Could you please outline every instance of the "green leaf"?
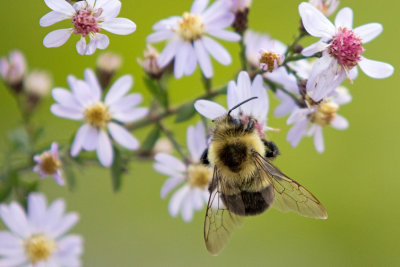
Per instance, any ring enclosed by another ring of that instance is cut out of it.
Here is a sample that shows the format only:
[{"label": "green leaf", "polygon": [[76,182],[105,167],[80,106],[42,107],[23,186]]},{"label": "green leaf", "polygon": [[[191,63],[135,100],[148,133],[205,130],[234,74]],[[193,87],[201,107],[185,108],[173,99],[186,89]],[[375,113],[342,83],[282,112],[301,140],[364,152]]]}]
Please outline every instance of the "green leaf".
[{"label": "green leaf", "polygon": [[175,121],[177,123],[183,122],[188,120],[192,118],[196,113],[195,108],[194,110],[194,105],[193,103],[189,103],[189,104],[184,105],[178,109],[177,114]]},{"label": "green leaf", "polygon": [[118,148],[114,147],[114,160],[113,164],[111,168],[111,172],[112,184],[114,192],[118,192],[121,188],[122,182],[122,178],[123,174],[127,171],[126,165],[127,167],[127,160],[123,159],[121,153]]},{"label": "green leaf", "polygon": [[142,144],[141,149],[142,151],[146,152],[150,152],[153,148],[160,137],[161,135],[161,130],[159,126],[156,126],[148,135],[147,137]]},{"label": "green leaf", "polygon": [[12,190],[11,184],[10,183],[8,179],[8,173],[4,173],[0,175],[0,202],[4,202],[9,196]]},{"label": "green leaf", "polygon": [[26,131],[23,127],[19,127],[9,132],[8,137],[8,138],[13,146],[13,149],[22,151],[26,151],[25,152],[30,150],[30,146],[29,137]]}]

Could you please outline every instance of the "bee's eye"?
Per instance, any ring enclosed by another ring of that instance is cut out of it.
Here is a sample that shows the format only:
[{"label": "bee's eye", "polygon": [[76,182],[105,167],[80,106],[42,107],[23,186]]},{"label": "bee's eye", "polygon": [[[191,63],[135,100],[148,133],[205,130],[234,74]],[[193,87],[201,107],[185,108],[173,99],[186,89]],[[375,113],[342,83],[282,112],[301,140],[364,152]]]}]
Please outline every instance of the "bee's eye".
[{"label": "bee's eye", "polygon": [[240,126],[241,124],[241,123],[240,119],[236,118],[232,118],[231,120],[232,121],[230,122],[236,126]]}]

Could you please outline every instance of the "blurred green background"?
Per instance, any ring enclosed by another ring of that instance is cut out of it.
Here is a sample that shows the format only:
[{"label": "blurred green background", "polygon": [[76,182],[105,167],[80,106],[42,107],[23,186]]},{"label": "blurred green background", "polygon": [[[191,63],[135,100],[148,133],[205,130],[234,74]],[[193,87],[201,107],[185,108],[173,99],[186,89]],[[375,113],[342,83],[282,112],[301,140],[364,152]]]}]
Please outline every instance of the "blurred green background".
[{"label": "blurred green background", "polygon": [[[152,171],[152,163],[135,162],[130,165],[130,173],[124,178],[122,191],[117,194],[112,192],[109,170],[101,168],[88,168],[78,176],[78,188],[72,193],[65,187],[58,187],[52,179],[43,180],[42,189],[50,200],[60,197],[66,198],[69,210],[77,210],[81,216],[80,222],[72,231],[83,235],[85,239],[84,266],[222,266],[400,266],[400,202],[399,125],[400,105],[399,76],[396,70],[394,76],[384,80],[375,80],[363,74],[349,87],[354,98],[352,103],[342,108],[339,112],[350,121],[350,128],[342,132],[330,128],[325,130],[326,152],[321,155],[316,152],[310,139],[303,140],[295,150],[285,141],[288,128],[284,119],[276,119],[270,116],[269,124],[282,130],[269,136],[281,147],[282,155],[275,162],[284,172],[304,185],[318,197],[328,210],[329,220],[320,221],[272,210],[260,216],[246,220],[244,227],[236,231],[226,249],[217,257],[209,256],[203,241],[204,211],[196,213],[192,223],[184,223],[181,218],[171,218],[167,210],[168,200],[160,200],[160,187],[167,178]],[[17,48],[24,51],[31,69],[46,69],[52,72],[55,86],[66,87],[66,75],[72,74],[82,78],[84,68],[95,66],[99,51],[93,56],[79,56],[74,48],[78,39],[75,35],[62,47],[54,49],[43,48],[42,40],[48,32],[68,23],[43,28],[39,27],[39,18],[50,11],[43,1],[15,0],[0,2],[1,39],[0,55],[5,55],[11,50]],[[108,50],[120,53],[125,60],[119,76],[130,72],[136,79],[134,90],[145,94],[145,103],[152,101],[142,82],[143,72],[136,62],[145,46],[145,37],[152,32],[150,27],[160,19],[173,15],[179,15],[190,8],[191,1],[136,0],[123,2],[120,16],[129,18],[137,24],[137,31],[128,37],[109,34],[111,42]],[[377,21],[384,25],[384,33],[366,46],[365,57],[391,63],[397,69],[400,65],[398,26],[399,1],[390,0],[372,1],[342,1],[341,7],[349,5],[355,11],[354,26]],[[297,8],[300,1],[254,0],[250,17],[250,28],[266,32],[286,43],[291,42],[297,30],[299,19]],[[48,110],[53,101],[49,96],[34,117],[35,122],[46,126],[45,144],[53,140],[66,142],[77,130],[79,123],[55,117]],[[0,83],[0,149],[4,149],[7,131],[22,123],[14,99],[4,86]],[[199,71],[194,75],[170,83],[171,101],[177,104],[203,93]],[[213,84],[222,85],[232,79],[239,66],[238,44],[224,43],[234,57],[234,65],[225,68],[214,62],[216,77]],[[198,120],[198,116],[190,122],[173,126],[181,144],[185,144],[186,127]],[[142,140],[150,128],[134,133]],[[272,108],[278,104],[271,96]],[[308,42],[316,40],[308,37]]]}]

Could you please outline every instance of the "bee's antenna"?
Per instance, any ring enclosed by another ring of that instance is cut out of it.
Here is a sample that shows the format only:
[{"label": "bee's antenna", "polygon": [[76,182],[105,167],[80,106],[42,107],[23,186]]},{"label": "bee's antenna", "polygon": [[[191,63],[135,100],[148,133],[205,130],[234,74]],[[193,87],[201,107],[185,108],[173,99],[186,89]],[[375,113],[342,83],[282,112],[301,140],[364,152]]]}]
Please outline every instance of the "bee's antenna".
[{"label": "bee's antenna", "polygon": [[246,103],[250,101],[259,98],[257,97],[252,97],[238,104],[232,108],[228,111],[228,116],[230,116],[230,113],[237,108]]}]

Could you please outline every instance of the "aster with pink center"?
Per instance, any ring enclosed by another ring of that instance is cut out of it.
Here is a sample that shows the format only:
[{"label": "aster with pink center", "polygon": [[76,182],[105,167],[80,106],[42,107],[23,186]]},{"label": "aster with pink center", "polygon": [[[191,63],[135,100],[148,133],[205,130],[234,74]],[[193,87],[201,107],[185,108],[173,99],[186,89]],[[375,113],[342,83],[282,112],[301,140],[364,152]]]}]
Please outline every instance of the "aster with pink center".
[{"label": "aster with pink center", "polygon": [[[48,34],[43,41],[44,46],[49,47],[58,47],[64,44],[70,38],[71,34],[82,35],[76,46],[78,53],[82,55],[90,55],[94,53],[96,49],[104,49],[108,47],[109,43],[109,38],[105,35],[100,33],[101,29],[117,34],[126,35],[133,33],[136,29],[136,25],[131,20],[124,18],[117,18],[121,7],[121,2],[118,0],[90,0],[80,1],[72,5],[64,0],[45,0],[46,5],[53,10],[40,19],[40,25],[46,27],[66,19],[71,20],[74,28],[56,30]],[[86,42],[86,36],[90,41],[88,45]]]},{"label": "aster with pink center", "polygon": [[58,148],[58,144],[54,141],[51,145],[50,150],[44,152],[39,155],[35,155],[33,159],[37,164],[33,170],[39,173],[41,178],[44,178],[48,176],[52,176],[56,182],[58,184],[62,186],[65,185],[65,181],[64,181],[61,169],[62,164],[61,160],[59,156]]},{"label": "aster with pink center", "polygon": [[198,63],[205,78],[211,78],[214,73],[211,62],[210,55],[223,65],[230,65],[233,60],[226,49],[213,39],[208,36],[212,36],[227,41],[240,41],[240,35],[225,29],[231,25],[234,21],[235,17],[234,13],[230,10],[230,5],[227,1],[221,0],[215,1],[211,6],[207,8],[209,0],[195,0],[192,5],[190,13],[186,12],[181,17],[175,16],[162,20],[155,24],[153,28],[156,32],[147,37],[147,42],[153,43],[168,40],[168,43],[158,58],[157,62],[160,68],[164,68],[174,60],[174,74],[176,78],[180,78],[184,75],[191,75],[195,70]]},{"label": "aster with pink center", "polygon": [[101,100],[102,92],[98,81],[93,71],[89,69],[85,69],[85,81],[79,80],[72,76],[68,76],[68,81],[73,93],[63,88],[54,88],[52,91],[53,98],[58,102],[51,106],[51,112],[57,116],[65,118],[84,122],[77,132],[71,147],[70,155],[74,157],[79,154],[81,150],[92,151],[96,150],[100,162],[103,166],[108,167],[112,165],[114,156],[113,148],[110,137],[123,147],[130,150],[135,150],[139,148],[139,142],[122,124],[127,123],[131,123],[145,117],[148,113],[148,109],[137,107],[142,101],[142,96],[137,93],[127,94],[133,84],[133,78],[129,75],[121,76],[111,87],[105,97],[104,101]]},{"label": "aster with pink center", "polygon": [[310,4],[304,2],[299,5],[299,10],[302,21],[305,28],[310,35],[321,38],[321,40],[303,49],[302,54],[305,56],[311,56],[318,52],[322,52],[322,57],[318,59],[314,66],[307,83],[307,88],[310,95],[314,101],[319,101],[342,83],[346,76],[350,78],[357,75],[357,64],[369,77],[380,79],[389,77],[393,74],[394,68],[389,64],[368,59],[362,56],[365,50],[363,45],[376,38],[383,30],[381,24],[377,23],[370,23],[353,29],[353,13],[351,9],[347,7],[340,10],[335,19],[335,25],[330,22],[320,11]]},{"label": "aster with pink center", "polygon": [[[238,108],[232,111],[231,115],[241,120],[245,123],[248,123],[250,117],[256,120],[255,128],[262,139],[265,135],[265,131],[269,129],[266,124],[268,111],[269,111],[269,99],[263,83],[263,79],[261,75],[256,76],[252,83],[247,72],[243,71],[238,74],[237,84],[235,81],[230,81],[228,85],[227,100],[228,109],[232,108],[238,104],[252,97],[256,97],[258,98],[242,105]],[[209,119],[213,120],[226,114],[227,110],[222,106],[215,102],[207,100],[197,100],[195,103],[195,108],[200,114]]]}]

